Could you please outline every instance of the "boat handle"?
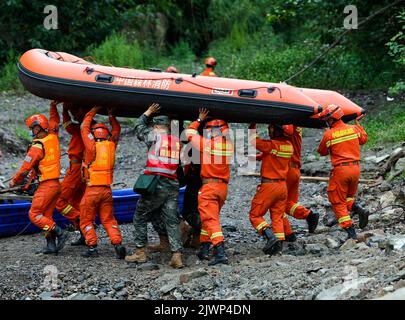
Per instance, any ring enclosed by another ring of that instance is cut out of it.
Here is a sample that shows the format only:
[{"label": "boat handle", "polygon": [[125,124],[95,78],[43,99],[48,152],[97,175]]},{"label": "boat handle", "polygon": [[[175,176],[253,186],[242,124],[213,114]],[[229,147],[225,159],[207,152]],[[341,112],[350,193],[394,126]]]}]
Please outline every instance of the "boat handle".
[{"label": "boat handle", "polygon": [[241,97],[255,98],[257,95],[257,90],[251,89],[242,89],[238,91],[238,95]]},{"label": "boat handle", "polygon": [[97,82],[112,83],[114,81],[114,77],[112,75],[98,74],[95,78],[95,79]]}]

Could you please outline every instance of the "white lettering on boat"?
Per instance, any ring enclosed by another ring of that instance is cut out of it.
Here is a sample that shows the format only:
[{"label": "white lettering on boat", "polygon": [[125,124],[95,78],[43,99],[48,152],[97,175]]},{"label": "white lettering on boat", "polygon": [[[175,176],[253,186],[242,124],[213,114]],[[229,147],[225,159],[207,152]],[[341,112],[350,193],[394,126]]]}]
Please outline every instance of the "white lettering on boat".
[{"label": "white lettering on boat", "polygon": [[157,80],[145,79],[136,78],[122,77],[115,77],[115,78],[114,82],[119,85],[129,86],[131,87],[148,88],[153,89],[168,90],[171,84],[172,80],[173,79],[162,79]]}]

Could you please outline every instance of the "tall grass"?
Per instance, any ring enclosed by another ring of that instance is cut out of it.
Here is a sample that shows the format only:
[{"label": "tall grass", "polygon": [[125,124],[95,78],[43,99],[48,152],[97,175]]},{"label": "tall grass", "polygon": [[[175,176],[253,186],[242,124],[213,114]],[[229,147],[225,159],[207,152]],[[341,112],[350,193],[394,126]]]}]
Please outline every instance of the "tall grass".
[{"label": "tall grass", "polygon": [[0,69],[0,91],[13,91],[19,93],[23,92],[24,88],[18,78],[17,64],[18,60],[18,56],[15,55],[13,51],[10,51],[8,55],[8,59],[6,64]]},{"label": "tall grass", "polygon": [[364,126],[369,138],[366,147],[371,148],[389,143],[405,142],[405,104],[400,102],[396,103],[390,103],[380,107],[381,110],[378,114],[374,114],[372,118],[366,118],[365,121]]},{"label": "tall grass", "polygon": [[119,67],[125,67],[138,68],[138,69],[143,67],[143,56],[142,51],[137,41],[129,43],[123,35],[119,34],[113,34],[108,37],[97,47],[90,48],[92,55],[99,64],[107,65],[111,65]]}]

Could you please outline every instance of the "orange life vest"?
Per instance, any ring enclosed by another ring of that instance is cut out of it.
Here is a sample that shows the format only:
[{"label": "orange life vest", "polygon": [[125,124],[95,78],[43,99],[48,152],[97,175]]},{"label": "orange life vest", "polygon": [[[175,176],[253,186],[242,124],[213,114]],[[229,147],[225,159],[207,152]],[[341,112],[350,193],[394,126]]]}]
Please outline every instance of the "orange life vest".
[{"label": "orange life vest", "polygon": [[157,140],[155,144],[151,147],[148,153],[146,168],[143,174],[152,174],[164,176],[173,179],[177,179],[177,171],[179,163],[181,146],[178,138],[174,136],[162,133],[158,133],[157,136]]},{"label": "orange life vest", "polygon": [[108,186],[112,184],[113,180],[113,175],[115,160],[115,151],[116,147],[114,142],[106,140],[95,142],[95,159],[87,167],[87,176],[86,178],[88,186]]},{"label": "orange life vest", "polygon": [[38,147],[43,149],[44,153],[44,157],[40,161],[38,166],[38,170],[39,181],[44,181],[54,179],[59,179],[60,175],[60,148],[58,136],[55,134],[48,134],[47,136],[41,139],[34,139],[32,143],[32,147]]}]

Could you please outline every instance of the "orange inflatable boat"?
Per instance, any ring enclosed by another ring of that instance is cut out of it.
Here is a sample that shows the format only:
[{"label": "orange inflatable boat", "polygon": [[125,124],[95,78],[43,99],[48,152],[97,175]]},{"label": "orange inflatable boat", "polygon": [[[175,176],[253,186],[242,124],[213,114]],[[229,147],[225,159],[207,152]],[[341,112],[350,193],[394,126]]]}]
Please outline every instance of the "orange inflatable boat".
[{"label": "orange inflatable boat", "polygon": [[292,123],[307,127],[321,127],[325,125],[315,115],[320,112],[324,106],[330,103],[339,104],[344,111],[346,121],[351,120],[362,114],[364,110],[336,92],[312,89],[300,89],[283,83],[272,83],[216,77],[208,77],[197,75],[166,73],[156,69],[148,71],[97,65],[72,55],[61,52],[52,52],[40,49],[32,49],[22,55],[18,64],[19,76],[24,87],[33,94],[43,98],[71,102],[83,106],[101,105],[107,107],[116,107],[118,117],[138,117],[153,101],[162,105],[162,112],[179,119],[195,119],[200,107],[210,108],[212,116],[222,118],[229,122],[238,122],[247,123],[251,122],[266,123],[272,121],[283,123]]}]

